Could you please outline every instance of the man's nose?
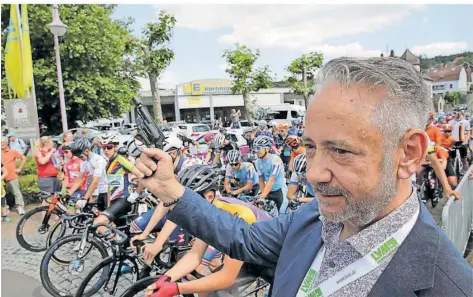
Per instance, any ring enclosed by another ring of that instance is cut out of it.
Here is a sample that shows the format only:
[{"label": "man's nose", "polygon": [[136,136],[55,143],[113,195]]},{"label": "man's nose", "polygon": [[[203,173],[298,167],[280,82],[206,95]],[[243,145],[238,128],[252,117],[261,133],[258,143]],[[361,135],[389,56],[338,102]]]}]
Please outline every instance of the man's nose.
[{"label": "man's nose", "polygon": [[331,181],[332,177],[332,173],[328,168],[329,162],[329,158],[321,153],[316,153],[314,157],[311,158],[307,158],[307,165],[306,174],[308,182],[312,184],[321,183],[327,183]]}]

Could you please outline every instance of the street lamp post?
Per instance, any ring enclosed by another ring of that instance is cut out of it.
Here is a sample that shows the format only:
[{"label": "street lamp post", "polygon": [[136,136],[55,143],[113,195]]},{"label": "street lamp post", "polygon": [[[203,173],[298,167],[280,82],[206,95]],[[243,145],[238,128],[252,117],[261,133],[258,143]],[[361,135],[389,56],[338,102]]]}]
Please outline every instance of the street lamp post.
[{"label": "street lamp post", "polygon": [[53,3],[52,10],[52,16],[53,22],[47,25],[51,32],[54,36],[54,42],[56,61],[58,81],[59,94],[61,114],[62,120],[63,132],[66,132],[68,129],[67,118],[65,104],[63,83],[62,76],[62,72],[60,56],[59,40],[58,37],[62,36],[66,33],[67,27],[60,19],[59,16],[58,5]]}]

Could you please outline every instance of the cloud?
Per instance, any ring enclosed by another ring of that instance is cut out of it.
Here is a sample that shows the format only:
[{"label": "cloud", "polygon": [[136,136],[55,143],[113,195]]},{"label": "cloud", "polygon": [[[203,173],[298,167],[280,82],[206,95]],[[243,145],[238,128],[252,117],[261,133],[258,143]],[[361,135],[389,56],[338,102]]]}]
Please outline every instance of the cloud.
[{"label": "cloud", "polygon": [[428,56],[428,57],[432,57],[440,55],[446,55],[458,53],[468,50],[469,48],[468,44],[463,41],[458,42],[440,42],[423,45],[415,46],[411,48],[412,52],[417,55],[424,54]]},{"label": "cloud", "polygon": [[[158,81],[159,88],[166,89],[174,89],[179,82],[178,76],[177,73],[171,70],[165,70]],[[151,90],[150,83],[148,78],[138,77],[137,79],[139,82],[141,86],[140,90],[143,91],[149,91]]]},{"label": "cloud", "polygon": [[430,19],[426,16],[425,16],[422,21],[423,24],[424,22],[424,24],[428,22],[429,20]]},{"label": "cloud", "polygon": [[315,46],[310,47],[309,50],[314,51],[319,51],[324,53],[324,62],[334,58],[339,57],[345,56],[352,57],[379,57],[383,51],[376,49],[367,49],[362,46],[359,42],[354,42],[356,43],[351,43],[343,45],[331,45],[327,44]]},{"label": "cloud", "polygon": [[284,48],[304,51],[311,47],[326,43],[328,39],[355,35],[358,34],[375,32],[398,23],[405,17],[414,11],[421,9],[424,6],[414,5],[304,5],[192,5],[179,6],[175,5],[164,7],[169,11],[174,13],[177,19],[177,26],[202,31],[220,29],[230,29],[229,33],[220,36],[219,41],[224,44],[232,44],[236,42],[240,42],[252,47],[267,48]]}]

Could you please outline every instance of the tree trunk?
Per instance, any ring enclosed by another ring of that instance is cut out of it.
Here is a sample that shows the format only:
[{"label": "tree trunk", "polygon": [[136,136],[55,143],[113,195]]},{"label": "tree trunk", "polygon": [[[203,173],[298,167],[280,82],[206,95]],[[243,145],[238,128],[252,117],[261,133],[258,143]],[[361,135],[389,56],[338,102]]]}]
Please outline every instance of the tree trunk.
[{"label": "tree trunk", "polygon": [[151,91],[153,99],[153,114],[154,118],[157,123],[157,124],[161,124],[163,119],[162,114],[161,103],[159,94],[159,90],[157,86],[157,80],[156,76],[153,75],[149,75]]},{"label": "tree trunk", "polygon": [[246,115],[246,120],[247,118],[248,123],[252,123],[253,121],[253,110],[251,110],[251,105],[248,101],[248,95],[246,94],[242,94],[244,102],[245,111]]}]

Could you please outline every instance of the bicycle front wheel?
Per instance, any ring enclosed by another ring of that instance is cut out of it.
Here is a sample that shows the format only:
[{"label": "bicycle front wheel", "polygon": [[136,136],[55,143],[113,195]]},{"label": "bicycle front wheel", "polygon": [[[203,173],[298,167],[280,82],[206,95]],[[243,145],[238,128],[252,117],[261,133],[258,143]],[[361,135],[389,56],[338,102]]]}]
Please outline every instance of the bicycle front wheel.
[{"label": "bicycle front wheel", "polygon": [[[40,269],[40,275],[41,281],[46,290],[54,297],[71,297],[75,296],[76,290],[86,276],[99,262],[108,257],[108,252],[104,244],[98,239],[94,237],[89,237],[83,250],[87,251],[82,258],[78,257],[81,242],[83,238],[83,234],[75,234],[66,236],[55,242],[48,248],[41,262]],[[58,264],[57,259],[62,259]]]},{"label": "bicycle front wheel", "polygon": [[[160,275],[156,276],[153,276],[142,279],[135,283],[131,286],[126,289],[120,296],[121,297],[145,297],[145,291],[147,287],[157,280],[160,276]],[[180,295],[178,296],[187,297],[192,297],[196,296],[193,294],[186,294],[184,295]]]}]

